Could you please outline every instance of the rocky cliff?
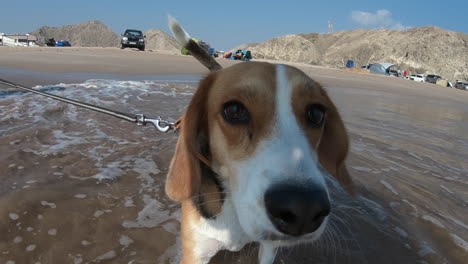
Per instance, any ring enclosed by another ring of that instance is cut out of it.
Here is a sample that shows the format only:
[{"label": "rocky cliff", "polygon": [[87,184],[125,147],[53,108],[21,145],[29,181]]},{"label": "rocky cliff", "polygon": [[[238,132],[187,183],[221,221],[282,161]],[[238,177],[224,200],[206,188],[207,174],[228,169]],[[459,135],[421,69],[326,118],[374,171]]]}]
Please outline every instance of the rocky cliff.
[{"label": "rocky cliff", "polygon": [[261,43],[253,43],[242,45],[238,48],[250,49],[255,58],[282,60],[334,67],[343,67],[348,59],[353,59],[359,66],[375,62],[388,62],[400,65],[401,69],[406,69],[413,72],[430,74],[435,73],[451,80],[460,79],[468,79],[468,34],[450,31],[435,27],[427,27],[413,28],[402,31],[397,31],[385,29],[375,30],[360,29],[349,31],[344,31],[331,34],[321,34],[315,33],[288,35],[271,39]]}]

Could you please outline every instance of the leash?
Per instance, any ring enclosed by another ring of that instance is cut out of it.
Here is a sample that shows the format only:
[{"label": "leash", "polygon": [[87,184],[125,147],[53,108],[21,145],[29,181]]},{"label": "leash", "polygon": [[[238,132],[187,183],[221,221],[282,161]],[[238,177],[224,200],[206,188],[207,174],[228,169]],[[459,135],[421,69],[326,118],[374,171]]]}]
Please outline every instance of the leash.
[{"label": "leash", "polygon": [[[172,122],[165,120],[160,117],[156,118],[157,119],[146,118],[144,114],[136,114],[134,115],[105,108],[71,99],[30,88],[5,80],[0,78],[0,83],[7,86],[24,90],[70,104],[90,110],[91,110],[119,118],[123,120],[135,123],[140,126],[145,126],[149,123],[153,124],[159,131],[165,133],[169,131],[174,131],[178,135],[180,129],[182,125],[182,118],[184,117],[179,118],[176,122]],[[195,152],[194,155],[202,162],[206,165],[211,168],[211,162],[205,157],[201,153]]]},{"label": "leash", "polygon": [[178,134],[179,126],[179,122],[174,123],[163,119],[159,117],[155,119],[148,118],[143,114],[134,114],[134,115],[122,112],[116,111],[106,108],[82,102],[71,99],[30,88],[20,85],[14,83],[0,78],[0,84],[15,88],[24,90],[47,97],[63,102],[68,103],[80,107],[98,112],[122,119],[123,120],[135,123],[140,126],[145,126],[148,124],[152,124],[155,128],[164,133],[169,131],[173,131]]}]

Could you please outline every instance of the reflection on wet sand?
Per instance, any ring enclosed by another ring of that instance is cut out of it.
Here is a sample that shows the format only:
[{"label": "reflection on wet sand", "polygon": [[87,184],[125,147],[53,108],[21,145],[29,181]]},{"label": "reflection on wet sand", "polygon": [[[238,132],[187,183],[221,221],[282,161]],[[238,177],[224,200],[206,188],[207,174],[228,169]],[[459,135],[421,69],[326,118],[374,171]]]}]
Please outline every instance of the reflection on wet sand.
[{"label": "reflection on wet sand", "polygon": [[388,209],[393,215],[399,218],[399,228],[404,229],[420,256],[430,259],[432,263],[461,263],[468,254],[468,246],[467,242],[468,226],[465,222],[468,217],[467,205],[468,201],[468,164],[467,160],[468,146],[468,107],[464,104],[450,104],[444,101],[431,101],[414,97],[406,98],[381,92],[377,93],[369,100],[368,92],[357,89],[349,89],[339,92],[352,94],[355,96],[347,96],[346,103],[340,104],[353,139],[352,152],[349,162],[354,170],[359,171],[359,176],[355,178],[362,188]]},{"label": "reflection on wet sand", "polygon": [[[0,194],[0,263],[176,263],[179,257],[179,206],[164,195],[164,178],[176,140],[176,134],[161,134],[151,127],[142,128],[98,114],[29,94],[3,96],[0,100],[0,165],[2,169]],[[382,91],[371,92],[353,88],[329,88],[330,93],[341,110],[353,141],[348,165],[361,193],[357,198],[348,197],[330,178],[334,210],[328,229],[319,241],[289,249],[282,249],[275,263],[463,263],[468,254],[468,215],[467,204],[468,110],[466,105],[405,98]],[[170,83],[159,81],[125,81],[91,80],[82,84],[62,85],[51,92],[122,111],[176,119],[182,113],[194,90],[195,83]],[[221,251],[211,263],[256,263],[257,248],[253,243],[238,253]]]}]

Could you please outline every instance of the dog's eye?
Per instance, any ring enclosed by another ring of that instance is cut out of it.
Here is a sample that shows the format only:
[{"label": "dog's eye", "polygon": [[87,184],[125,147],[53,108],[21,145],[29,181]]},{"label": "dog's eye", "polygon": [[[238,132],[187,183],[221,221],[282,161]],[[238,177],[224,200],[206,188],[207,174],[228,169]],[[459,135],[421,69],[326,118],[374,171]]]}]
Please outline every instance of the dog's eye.
[{"label": "dog's eye", "polygon": [[244,105],[236,101],[232,101],[224,104],[223,108],[223,112],[222,114],[224,119],[228,122],[232,124],[245,124],[249,122],[250,120],[250,115],[248,111]]},{"label": "dog's eye", "polygon": [[312,127],[317,128],[321,127],[323,125],[325,118],[326,107],[322,105],[318,104],[311,104],[313,105],[309,105],[306,109],[306,117],[307,121]]}]

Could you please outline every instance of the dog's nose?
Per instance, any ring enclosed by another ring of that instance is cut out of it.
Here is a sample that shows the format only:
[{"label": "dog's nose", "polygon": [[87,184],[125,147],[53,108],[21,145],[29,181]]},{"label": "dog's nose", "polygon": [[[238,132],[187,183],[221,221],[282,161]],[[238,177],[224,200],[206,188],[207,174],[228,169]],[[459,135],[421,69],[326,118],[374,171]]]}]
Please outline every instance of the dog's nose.
[{"label": "dog's nose", "polygon": [[309,188],[298,186],[280,184],[269,188],[265,194],[264,199],[268,216],[276,228],[283,233],[294,236],[298,236],[313,232],[319,228],[326,216],[330,214],[331,206],[326,191],[318,188]]}]

